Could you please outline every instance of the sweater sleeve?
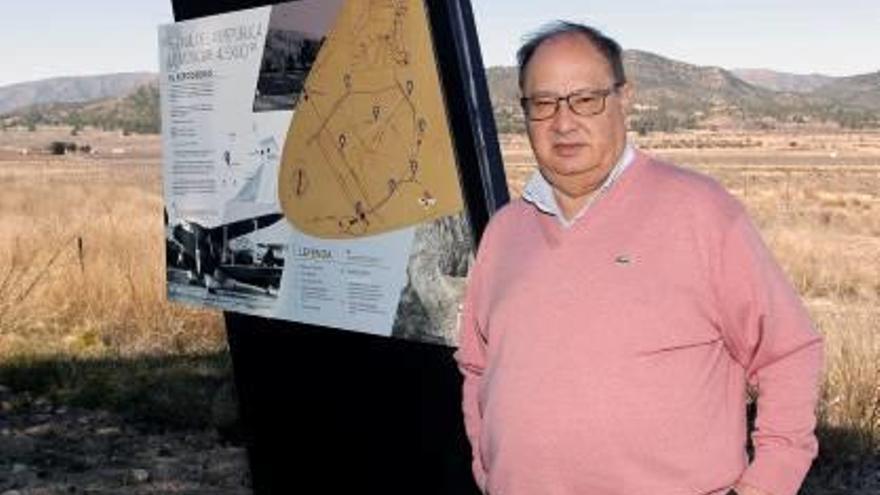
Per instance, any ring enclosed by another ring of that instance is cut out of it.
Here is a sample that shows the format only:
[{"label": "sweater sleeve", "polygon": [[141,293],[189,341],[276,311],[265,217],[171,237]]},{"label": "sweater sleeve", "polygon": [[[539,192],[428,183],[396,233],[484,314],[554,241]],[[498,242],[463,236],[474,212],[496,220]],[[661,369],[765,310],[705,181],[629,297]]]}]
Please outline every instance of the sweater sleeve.
[{"label": "sweater sleeve", "polygon": [[475,480],[480,490],[485,493],[486,471],[481,461],[480,448],[480,439],[482,420],[478,395],[486,358],[486,340],[480,328],[477,316],[476,305],[479,289],[479,258],[471,271],[459,323],[459,347],[455,354],[455,358],[463,377],[462,403],[464,420],[466,432],[472,448],[472,467]]},{"label": "sweater sleeve", "polygon": [[752,438],[755,449],[754,459],[742,475],[741,482],[775,495],[795,495],[819,449],[814,432],[816,421],[815,413],[823,356],[822,338],[815,330],[799,297],[772,256],[745,212],[741,212],[724,234],[713,275],[716,296],[720,304],[721,330],[727,345],[735,360],[744,367],[748,382],[757,388],[757,419]]}]

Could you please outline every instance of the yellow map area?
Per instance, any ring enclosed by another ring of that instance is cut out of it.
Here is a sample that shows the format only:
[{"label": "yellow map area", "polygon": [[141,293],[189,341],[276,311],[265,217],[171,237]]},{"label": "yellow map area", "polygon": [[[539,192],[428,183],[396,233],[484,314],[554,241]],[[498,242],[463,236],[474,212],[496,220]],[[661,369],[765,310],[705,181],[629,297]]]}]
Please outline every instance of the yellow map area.
[{"label": "yellow map area", "polygon": [[459,212],[463,207],[456,166],[426,11],[422,0],[349,0],[343,6],[308,75],[285,142],[279,178],[279,196],[285,217],[303,233],[324,238],[347,238],[372,235],[402,228]]}]

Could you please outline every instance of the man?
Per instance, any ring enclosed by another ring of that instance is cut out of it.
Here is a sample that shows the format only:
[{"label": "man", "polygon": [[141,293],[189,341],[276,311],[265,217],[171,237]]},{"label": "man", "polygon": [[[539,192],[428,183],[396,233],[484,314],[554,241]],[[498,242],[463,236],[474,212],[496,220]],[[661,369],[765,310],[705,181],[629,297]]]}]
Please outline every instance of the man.
[{"label": "man", "polygon": [[[470,279],[461,322],[461,345],[455,356],[464,375],[463,404],[467,432],[473,448],[473,473],[482,491],[496,495],[659,495],[694,494],[791,495],[796,493],[817,451],[814,414],[822,355],[822,343],[797,296],[764,245],[741,205],[709,178],[660,162],[636,150],[626,142],[625,115],[633,91],[625,78],[619,45],[593,28],[561,22],[540,32],[519,50],[520,82],[529,138],[539,166],[520,199],[499,210],[485,231]],[[749,385],[757,391],[758,414],[753,435],[754,459],[748,465],[745,410]]]}]

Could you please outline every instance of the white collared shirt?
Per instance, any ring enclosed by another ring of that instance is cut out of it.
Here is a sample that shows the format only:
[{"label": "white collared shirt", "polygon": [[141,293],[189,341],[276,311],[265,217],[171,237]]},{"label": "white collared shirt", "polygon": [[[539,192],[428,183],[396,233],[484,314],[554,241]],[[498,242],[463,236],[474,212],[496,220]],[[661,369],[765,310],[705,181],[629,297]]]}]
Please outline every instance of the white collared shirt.
[{"label": "white collared shirt", "polygon": [[522,198],[536,207],[542,212],[556,217],[564,228],[570,228],[578,219],[583,216],[595,199],[605,193],[613,185],[616,180],[633,161],[635,156],[634,148],[627,142],[620,157],[602,184],[589,199],[580,211],[569,220],[563,215],[556,199],[553,187],[538,170],[535,171],[523,189]]}]

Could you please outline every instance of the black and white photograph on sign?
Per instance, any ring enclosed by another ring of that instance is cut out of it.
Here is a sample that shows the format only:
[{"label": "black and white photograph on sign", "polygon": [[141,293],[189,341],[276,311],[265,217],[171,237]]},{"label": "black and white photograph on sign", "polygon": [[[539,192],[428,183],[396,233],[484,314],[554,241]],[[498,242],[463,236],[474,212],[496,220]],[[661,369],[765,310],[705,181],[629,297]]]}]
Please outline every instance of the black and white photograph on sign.
[{"label": "black and white photograph on sign", "polygon": [[276,223],[282,218],[282,214],[267,214],[210,228],[205,227],[195,222],[183,220],[169,223],[166,211],[166,256],[168,291],[177,298],[210,305],[212,301],[223,301],[224,307],[254,310],[270,308],[277,297],[284,266],[285,252],[283,245],[261,242],[258,235],[259,231]]},{"label": "black and white photograph on sign", "polygon": [[305,81],[321,47],[326,33],[342,2],[338,1],[303,0],[272,6],[252,111],[257,112],[295,110],[301,96]]}]

